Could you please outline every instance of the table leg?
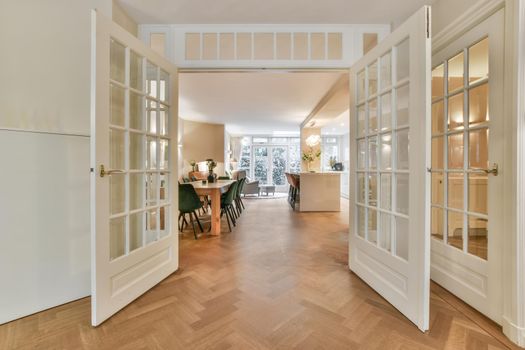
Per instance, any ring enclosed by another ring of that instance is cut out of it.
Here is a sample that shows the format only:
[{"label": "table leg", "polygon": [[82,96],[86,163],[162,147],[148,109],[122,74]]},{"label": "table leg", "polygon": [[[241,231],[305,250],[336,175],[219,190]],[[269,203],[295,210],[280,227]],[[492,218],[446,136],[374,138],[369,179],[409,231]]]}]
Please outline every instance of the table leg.
[{"label": "table leg", "polygon": [[211,198],[212,203],[211,207],[212,211],[211,216],[211,234],[214,235],[220,235],[221,231],[220,210],[221,212],[220,205],[220,199],[221,201],[220,191],[212,191]]}]

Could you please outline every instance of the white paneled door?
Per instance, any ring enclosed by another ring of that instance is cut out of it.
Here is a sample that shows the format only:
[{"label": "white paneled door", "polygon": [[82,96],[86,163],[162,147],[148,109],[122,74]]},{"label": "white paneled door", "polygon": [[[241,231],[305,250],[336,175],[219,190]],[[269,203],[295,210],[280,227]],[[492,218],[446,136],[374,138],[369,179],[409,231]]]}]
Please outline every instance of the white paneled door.
[{"label": "white paneled door", "polygon": [[177,211],[177,176],[176,172],[177,156],[176,148],[177,122],[177,70],[173,65],[153,52],[140,41],[108,19],[93,10],[92,15],[91,137],[91,171],[92,293],[92,325],[98,325],[172,273],[178,268],[178,237],[174,218]]},{"label": "white paneled door", "polygon": [[502,202],[503,178],[499,173],[504,158],[503,141],[504,120],[503,115],[504,11],[500,10],[433,54],[432,87],[432,147],[431,210],[431,275],[432,279],[499,324],[502,322],[502,233],[504,211]]},{"label": "white paneled door", "polygon": [[423,7],[355,64],[350,70],[351,106],[351,188],[349,256],[349,265],[351,269],[423,331],[429,329],[430,246],[429,227],[429,192],[430,140],[431,77],[430,24],[430,7]]}]

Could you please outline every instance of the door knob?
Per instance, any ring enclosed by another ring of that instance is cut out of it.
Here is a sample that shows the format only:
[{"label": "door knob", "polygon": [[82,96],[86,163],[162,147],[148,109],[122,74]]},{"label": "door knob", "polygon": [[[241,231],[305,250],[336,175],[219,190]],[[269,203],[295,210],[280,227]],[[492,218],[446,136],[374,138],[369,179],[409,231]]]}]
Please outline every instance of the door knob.
[{"label": "door knob", "polygon": [[100,173],[99,171],[100,177],[104,177],[104,176],[108,175],[108,176],[114,173],[123,173],[126,171],[117,169],[111,170],[106,171],[104,165],[100,165]]},{"label": "door knob", "polygon": [[499,172],[498,164],[496,163],[494,163],[491,168],[486,169],[480,168],[473,168],[472,170],[479,172],[481,172],[487,174],[493,174],[494,176],[498,176]]}]

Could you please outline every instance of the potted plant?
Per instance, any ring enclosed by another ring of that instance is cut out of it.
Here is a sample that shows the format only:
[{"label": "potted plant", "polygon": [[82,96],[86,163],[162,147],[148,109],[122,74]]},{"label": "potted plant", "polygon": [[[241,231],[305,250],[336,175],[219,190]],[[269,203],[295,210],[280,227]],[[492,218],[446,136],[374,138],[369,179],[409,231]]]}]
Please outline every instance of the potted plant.
[{"label": "potted plant", "polygon": [[217,164],[213,159],[208,159],[206,160],[209,173],[208,178],[207,178],[209,183],[213,183],[215,179],[213,171]]},{"label": "potted plant", "polygon": [[197,171],[197,164],[195,160],[190,160],[190,162],[189,163],[191,167],[192,165],[192,170],[193,172]]},{"label": "potted plant", "polygon": [[310,166],[312,162],[316,159],[320,158],[321,152],[321,150],[314,151],[311,147],[310,150],[307,152],[303,152],[302,159],[304,161],[307,163],[307,171],[311,172],[310,171]]},{"label": "potted plant", "polygon": [[329,164],[331,169],[334,170],[334,167],[337,162],[336,158],[335,156],[331,156],[329,159]]}]

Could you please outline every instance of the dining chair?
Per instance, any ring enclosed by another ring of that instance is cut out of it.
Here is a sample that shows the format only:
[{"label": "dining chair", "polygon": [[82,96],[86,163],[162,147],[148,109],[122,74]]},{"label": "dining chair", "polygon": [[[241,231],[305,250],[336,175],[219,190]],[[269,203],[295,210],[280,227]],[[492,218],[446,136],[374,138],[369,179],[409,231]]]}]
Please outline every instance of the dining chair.
[{"label": "dining chair", "polygon": [[204,206],[203,205],[192,184],[179,184],[179,222],[182,217],[182,221],[181,232],[184,228],[185,215],[189,214],[192,227],[195,239],[198,239],[197,234],[195,228],[195,224],[194,217],[202,233],[204,232],[196,211]]},{"label": "dining chair", "polygon": [[[222,218],[225,214],[226,216],[229,229],[229,232],[232,232],[231,227],[232,222],[235,227],[236,224],[233,212],[235,210],[233,206],[238,185],[239,181],[234,181],[230,186],[228,190],[221,198],[221,209],[220,218]],[[231,223],[230,222],[231,219]]]}]

